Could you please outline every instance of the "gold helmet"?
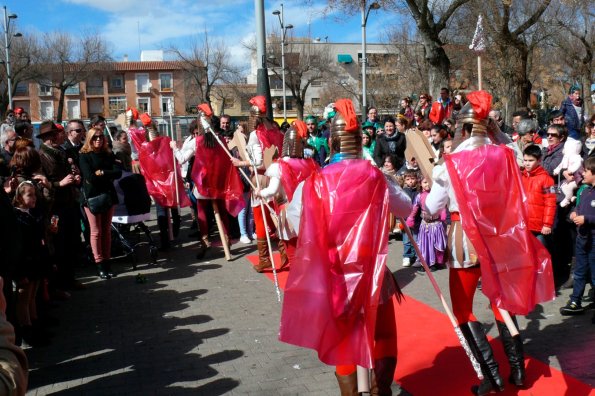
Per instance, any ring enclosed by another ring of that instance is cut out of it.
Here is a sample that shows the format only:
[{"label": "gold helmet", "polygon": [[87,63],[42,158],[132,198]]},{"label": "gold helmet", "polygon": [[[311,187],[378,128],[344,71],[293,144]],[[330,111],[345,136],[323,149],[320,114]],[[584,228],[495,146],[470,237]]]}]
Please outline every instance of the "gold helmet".
[{"label": "gold helmet", "polygon": [[303,158],[304,141],[307,136],[307,127],[304,121],[297,120],[292,123],[291,127],[287,130],[284,136],[281,156],[284,157],[299,158]]},{"label": "gold helmet", "polygon": [[357,159],[361,158],[362,146],[362,139],[359,125],[352,101],[348,99],[340,99],[334,103],[335,111],[335,115],[331,121],[331,149],[333,154],[338,153],[342,154],[344,159]]},{"label": "gold helmet", "polygon": [[487,135],[487,130],[489,118],[488,117],[492,101],[492,96],[486,91],[474,91],[467,95],[468,102],[463,106],[457,117],[458,122],[462,125],[467,124],[472,124],[471,134],[475,135]]},{"label": "gold helmet", "polygon": [[248,124],[249,131],[255,130],[258,123],[262,122],[262,119],[266,117],[266,98],[261,95],[250,98],[249,103],[251,104],[249,117]]},{"label": "gold helmet", "polygon": [[153,121],[148,113],[144,113],[140,115],[140,119],[147,133],[146,134],[147,141],[151,141],[155,139],[155,138],[159,136],[159,132],[156,130],[155,125]]}]

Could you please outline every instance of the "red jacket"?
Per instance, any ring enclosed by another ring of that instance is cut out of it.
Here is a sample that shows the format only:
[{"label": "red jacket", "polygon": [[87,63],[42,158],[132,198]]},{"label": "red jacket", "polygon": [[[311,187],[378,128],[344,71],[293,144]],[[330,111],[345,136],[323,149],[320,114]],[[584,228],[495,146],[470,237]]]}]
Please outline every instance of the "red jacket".
[{"label": "red jacket", "polygon": [[554,181],[543,167],[539,166],[531,172],[524,170],[522,172],[522,182],[525,193],[527,197],[527,205],[529,221],[528,228],[532,231],[541,232],[543,226],[551,227],[553,226],[556,209],[556,195],[554,191]]},{"label": "red jacket", "polygon": [[434,124],[438,125],[443,123],[447,118],[451,118],[452,113],[453,109],[453,103],[451,99],[445,107],[439,101],[435,101],[432,105],[430,113],[429,118]]}]

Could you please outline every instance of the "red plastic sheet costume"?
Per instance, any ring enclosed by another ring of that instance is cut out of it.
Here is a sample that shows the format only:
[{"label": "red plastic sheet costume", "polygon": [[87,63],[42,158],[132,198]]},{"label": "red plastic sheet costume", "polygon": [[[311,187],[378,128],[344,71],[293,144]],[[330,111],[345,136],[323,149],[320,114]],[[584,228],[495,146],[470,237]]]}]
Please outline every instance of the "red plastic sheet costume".
[{"label": "red plastic sheet costume", "polygon": [[528,218],[526,208],[526,198],[523,192],[519,169],[512,151],[504,146],[486,145],[473,150],[466,150],[450,155],[445,155],[445,162],[459,206],[463,228],[478,255],[482,273],[482,291],[497,307],[507,310],[511,313],[525,315],[532,311],[536,304],[552,300],[555,296],[551,258],[547,250],[532,234],[528,228]]},{"label": "red plastic sheet costume", "polygon": [[196,137],[196,152],[191,175],[198,191],[203,196],[212,199],[218,199],[225,200],[225,206],[228,213],[235,217],[245,206],[245,202],[243,198],[243,192],[244,186],[237,170],[229,159],[223,148],[218,145],[212,148],[205,147],[204,142],[204,135]]},{"label": "red plastic sheet costume", "polygon": [[268,130],[265,125],[261,123],[257,126],[256,133],[259,141],[261,145],[263,151],[271,146],[276,146],[279,152],[283,146],[283,140],[284,136],[279,130],[276,126]]},{"label": "red plastic sheet costume", "polygon": [[280,171],[281,176],[280,180],[287,197],[287,201],[291,201],[294,193],[299,183],[303,181],[312,174],[316,172],[320,169],[319,165],[311,158],[306,159],[292,158],[285,158],[277,161]]},{"label": "red plastic sheet costume", "polygon": [[315,173],[305,181],[302,196],[302,211],[296,256],[300,258],[293,263],[286,285],[282,313],[279,339],[284,342],[316,350],[321,361],[330,365],[346,365],[355,364],[369,368],[373,367],[376,320],[379,302],[389,301],[398,288],[386,266],[388,246],[387,228],[377,226],[386,223],[388,215],[388,192],[384,176],[366,160],[344,160],[326,167],[319,173]]},{"label": "red plastic sheet costume", "polygon": [[[129,132],[136,149],[138,153],[141,170],[146,182],[147,190],[156,203],[163,207],[177,207],[177,203],[173,161],[173,153],[169,145],[171,139],[168,137],[160,136],[149,142],[146,141],[145,129],[130,128]],[[190,201],[188,197],[184,192],[184,187],[179,165],[176,170],[180,203],[180,207],[190,206]]]}]

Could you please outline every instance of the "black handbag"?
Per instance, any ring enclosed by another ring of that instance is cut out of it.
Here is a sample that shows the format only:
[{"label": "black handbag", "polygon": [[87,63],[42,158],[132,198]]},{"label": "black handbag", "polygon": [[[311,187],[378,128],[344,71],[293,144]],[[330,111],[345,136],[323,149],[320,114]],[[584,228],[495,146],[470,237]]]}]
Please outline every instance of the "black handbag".
[{"label": "black handbag", "polygon": [[113,205],[112,199],[110,193],[102,193],[97,196],[90,198],[86,198],[87,205],[91,213],[95,214],[99,214],[107,212]]}]

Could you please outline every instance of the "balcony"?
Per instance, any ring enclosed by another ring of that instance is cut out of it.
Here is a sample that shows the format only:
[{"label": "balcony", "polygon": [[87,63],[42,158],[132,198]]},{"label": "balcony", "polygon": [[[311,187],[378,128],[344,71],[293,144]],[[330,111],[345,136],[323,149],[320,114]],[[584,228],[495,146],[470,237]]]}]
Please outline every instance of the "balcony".
[{"label": "balcony", "polygon": [[111,94],[115,94],[119,93],[121,94],[125,93],[125,87],[123,86],[110,86],[108,89],[108,93]]},{"label": "balcony", "polygon": [[86,89],[86,94],[90,96],[97,95],[104,95],[104,90],[103,86],[87,86]]}]

